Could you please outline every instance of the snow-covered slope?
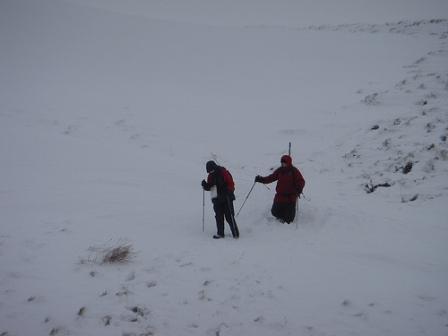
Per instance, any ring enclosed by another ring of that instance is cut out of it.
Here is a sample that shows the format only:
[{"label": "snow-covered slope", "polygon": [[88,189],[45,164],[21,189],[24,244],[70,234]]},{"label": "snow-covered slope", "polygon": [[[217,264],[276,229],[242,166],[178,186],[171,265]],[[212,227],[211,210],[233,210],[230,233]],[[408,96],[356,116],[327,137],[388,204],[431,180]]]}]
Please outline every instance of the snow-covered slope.
[{"label": "snow-covered slope", "polygon": [[[0,11],[0,335],[444,335],[448,332],[447,192],[448,162],[448,28],[444,1],[412,2],[402,11],[385,10],[400,8],[400,0],[359,11],[343,0],[333,14],[317,15],[320,6],[330,6],[328,1],[306,2],[310,15],[299,14],[297,3],[263,1],[257,12],[248,12],[252,1],[223,3],[220,12],[196,0],[182,5],[176,2],[111,1],[1,0]],[[231,170],[237,185],[235,206],[239,209],[257,174],[268,174],[286,150],[291,141],[294,161],[308,181],[297,222],[289,226],[275,222],[269,214],[274,190],[257,184],[238,218],[242,238],[212,241],[215,228],[212,210],[206,194],[205,229],[202,233],[202,191],[199,183],[205,176],[205,162],[212,158]],[[99,263],[102,250],[129,243],[134,253],[129,263],[106,265]]]},{"label": "snow-covered slope", "polygon": [[125,13],[155,19],[162,19],[171,21],[197,23],[218,26],[241,26],[262,24],[267,25],[279,25],[294,26],[298,25],[349,24],[362,22],[371,24],[404,20],[428,20],[445,16],[448,11],[448,3],[443,0],[431,0],[427,1],[417,0],[378,0],[374,1],[362,0],[340,0],[336,2],[332,0],[276,0],[229,0],[225,1],[191,0],[187,1],[181,0],[158,1],[136,0],[128,0],[124,2],[120,0],[67,0],[74,3],[80,3],[121,13]]}]

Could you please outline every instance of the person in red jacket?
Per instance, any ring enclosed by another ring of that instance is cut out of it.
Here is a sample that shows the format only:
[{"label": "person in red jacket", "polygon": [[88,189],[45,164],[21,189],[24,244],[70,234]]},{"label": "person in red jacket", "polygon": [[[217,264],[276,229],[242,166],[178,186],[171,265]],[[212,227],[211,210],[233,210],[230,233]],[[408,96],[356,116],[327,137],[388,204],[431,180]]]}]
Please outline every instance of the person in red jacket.
[{"label": "person in red jacket", "polygon": [[305,185],[305,181],[300,171],[292,165],[292,158],[288,155],[283,155],[281,158],[281,167],[277,168],[271,175],[264,177],[257,175],[255,178],[255,182],[266,184],[277,181],[276,192],[271,211],[272,215],[282,222],[290,223],[294,220],[296,213],[296,203],[298,198],[302,192]]},{"label": "person in red jacket", "polygon": [[233,179],[230,173],[226,168],[219,166],[213,161],[208,161],[206,164],[206,170],[208,174],[207,181],[203,180],[201,184],[204,190],[212,192],[212,201],[217,227],[217,234],[212,237],[215,239],[225,238],[224,229],[224,217],[229,224],[232,234],[234,238],[239,238],[239,231],[235,219],[233,202],[235,199],[234,192],[235,188]]}]

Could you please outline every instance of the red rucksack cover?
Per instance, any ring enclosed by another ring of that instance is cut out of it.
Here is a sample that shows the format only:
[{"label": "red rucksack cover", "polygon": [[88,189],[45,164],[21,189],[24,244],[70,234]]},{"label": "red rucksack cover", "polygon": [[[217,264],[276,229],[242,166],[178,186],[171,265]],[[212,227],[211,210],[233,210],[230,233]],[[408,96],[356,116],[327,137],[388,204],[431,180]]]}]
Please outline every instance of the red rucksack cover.
[{"label": "red rucksack cover", "polygon": [[223,168],[222,173],[225,185],[226,185],[228,191],[230,192],[234,192],[235,188],[235,186],[233,178],[231,174],[227,169]]}]

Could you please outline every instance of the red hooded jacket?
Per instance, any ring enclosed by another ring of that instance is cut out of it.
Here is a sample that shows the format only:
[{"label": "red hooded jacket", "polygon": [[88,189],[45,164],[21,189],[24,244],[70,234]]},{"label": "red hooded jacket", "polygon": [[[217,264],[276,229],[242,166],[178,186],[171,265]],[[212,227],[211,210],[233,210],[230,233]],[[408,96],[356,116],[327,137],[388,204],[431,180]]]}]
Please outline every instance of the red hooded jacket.
[{"label": "red hooded jacket", "polygon": [[205,190],[210,191],[211,187],[216,186],[217,190],[217,201],[226,201],[229,196],[231,201],[235,200],[234,192],[235,190],[235,185],[232,176],[228,170],[224,167],[215,165],[212,170],[209,174],[205,185],[203,186]]},{"label": "red hooded jacket", "polygon": [[286,166],[279,167],[270,175],[265,177],[261,177],[261,183],[267,184],[272,182],[277,181],[276,192],[274,202],[281,203],[295,203],[298,197],[302,192],[305,185],[305,181],[302,175],[298,169],[292,165],[292,159],[289,155],[285,155],[281,157],[281,161],[286,163]]}]

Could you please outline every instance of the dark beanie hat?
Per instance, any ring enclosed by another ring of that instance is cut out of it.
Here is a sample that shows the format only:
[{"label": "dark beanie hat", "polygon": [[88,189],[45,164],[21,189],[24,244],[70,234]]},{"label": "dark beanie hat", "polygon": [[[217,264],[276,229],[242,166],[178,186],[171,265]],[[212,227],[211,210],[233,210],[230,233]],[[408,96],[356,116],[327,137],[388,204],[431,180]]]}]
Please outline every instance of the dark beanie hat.
[{"label": "dark beanie hat", "polygon": [[206,169],[207,173],[209,173],[213,171],[217,168],[217,164],[213,161],[208,161],[206,164]]}]

